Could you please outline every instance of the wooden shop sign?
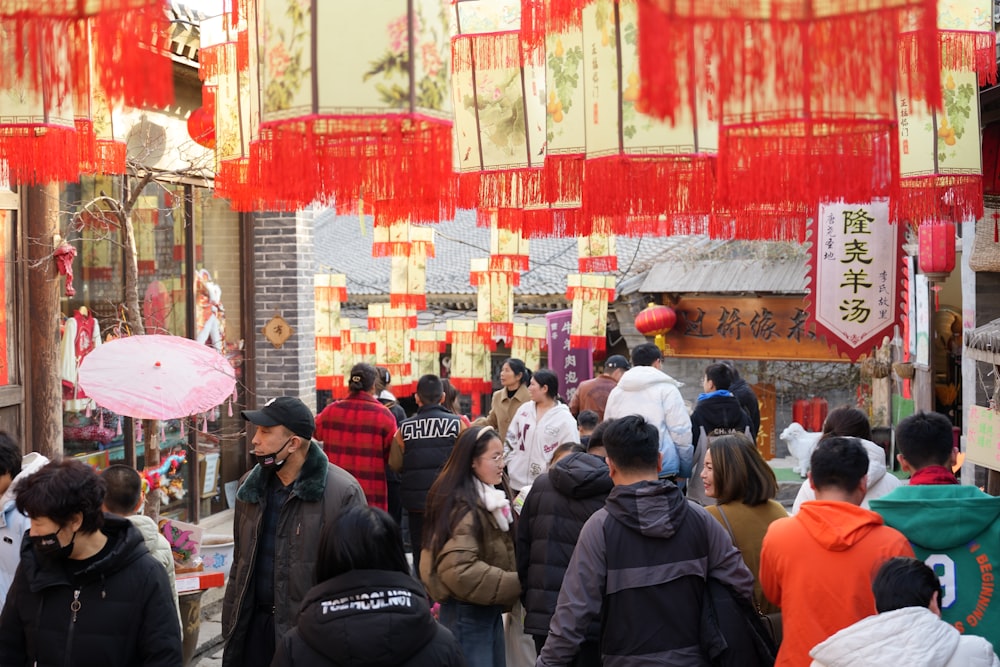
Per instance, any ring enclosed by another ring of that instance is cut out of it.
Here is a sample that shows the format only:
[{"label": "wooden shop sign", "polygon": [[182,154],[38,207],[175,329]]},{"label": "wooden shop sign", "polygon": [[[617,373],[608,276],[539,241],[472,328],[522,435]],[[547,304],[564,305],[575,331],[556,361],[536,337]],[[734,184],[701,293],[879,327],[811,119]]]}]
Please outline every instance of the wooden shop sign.
[{"label": "wooden shop sign", "polygon": [[666,356],[714,359],[738,359],[843,362],[849,361],[815,334],[808,321],[809,317],[804,298],[779,296],[765,297],[740,297],[706,296],[702,297],[684,297],[671,305],[677,313],[677,322],[672,331],[665,336],[667,347],[664,352]]}]

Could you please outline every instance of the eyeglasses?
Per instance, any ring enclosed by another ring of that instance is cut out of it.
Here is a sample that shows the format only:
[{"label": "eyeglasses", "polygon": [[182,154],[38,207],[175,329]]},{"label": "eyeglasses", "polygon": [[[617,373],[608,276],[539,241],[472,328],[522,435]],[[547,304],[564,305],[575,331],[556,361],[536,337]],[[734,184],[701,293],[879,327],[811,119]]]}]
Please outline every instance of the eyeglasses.
[{"label": "eyeglasses", "polygon": [[503,454],[497,454],[497,455],[490,457],[489,456],[486,460],[495,464],[500,464],[503,460]]}]

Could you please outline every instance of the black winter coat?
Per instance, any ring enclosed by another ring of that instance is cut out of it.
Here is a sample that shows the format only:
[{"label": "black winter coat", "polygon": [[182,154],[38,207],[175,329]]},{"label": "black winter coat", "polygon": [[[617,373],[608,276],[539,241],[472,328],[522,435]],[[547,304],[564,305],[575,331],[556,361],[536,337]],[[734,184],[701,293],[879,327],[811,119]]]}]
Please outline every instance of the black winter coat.
[{"label": "black winter coat", "polygon": [[751,426],[751,420],[735,396],[712,396],[698,401],[691,415],[692,435],[694,442],[697,443],[699,436],[699,428],[703,427],[707,435],[712,435],[716,429],[741,433],[745,433],[746,429]]},{"label": "black winter coat", "polygon": [[758,399],[752,388],[743,378],[739,378],[732,383],[730,390],[738,400],[741,406],[750,418],[750,423],[752,435],[755,440],[758,433],[760,425],[760,407]]},{"label": "black winter coat", "polygon": [[[74,574],[71,568],[76,561],[57,561],[37,556],[29,539],[23,540],[20,562],[0,619],[0,665],[11,667],[35,665],[39,667],[177,667],[182,664],[181,633],[166,571],[149,553],[140,532],[126,519],[106,514],[102,532],[109,538],[110,550],[80,573]],[[70,611],[75,594],[79,603],[78,612]]]},{"label": "black winter coat", "polygon": [[354,570],[316,585],[309,592],[303,604],[296,627],[286,633],[278,644],[270,667],[463,667],[466,663],[460,648],[450,631],[434,620],[430,613],[425,591],[417,581],[404,573],[379,570]]},{"label": "black winter coat", "polygon": [[[532,485],[518,523],[515,550],[525,612],[525,633],[538,636],[547,636],[550,621],[555,609],[562,582],[582,528],[591,515],[602,507],[613,486],[605,461],[598,457],[583,453],[573,453],[561,459],[547,472],[539,476]],[[598,641],[600,634],[599,623],[595,623],[587,633],[587,640]]]}]

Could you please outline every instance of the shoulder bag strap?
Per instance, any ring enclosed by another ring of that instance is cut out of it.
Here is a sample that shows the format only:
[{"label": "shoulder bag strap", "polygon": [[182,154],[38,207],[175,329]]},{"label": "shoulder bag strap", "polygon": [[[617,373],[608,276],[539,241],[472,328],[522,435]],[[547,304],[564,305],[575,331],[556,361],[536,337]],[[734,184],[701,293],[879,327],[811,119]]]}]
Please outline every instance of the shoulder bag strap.
[{"label": "shoulder bag strap", "polygon": [[719,512],[732,539],[735,546],[736,542],[735,535],[731,525],[721,505],[717,504],[716,507]]}]

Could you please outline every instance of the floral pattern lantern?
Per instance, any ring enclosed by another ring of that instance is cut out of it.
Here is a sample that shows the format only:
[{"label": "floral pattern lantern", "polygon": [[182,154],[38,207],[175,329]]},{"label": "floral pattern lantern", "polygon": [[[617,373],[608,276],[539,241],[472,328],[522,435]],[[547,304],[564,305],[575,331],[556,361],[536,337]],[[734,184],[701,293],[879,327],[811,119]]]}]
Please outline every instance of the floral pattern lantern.
[{"label": "floral pattern lantern", "polygon": [[257,32],[261,113],[261,130],[256,150],[266,190],[282,198],[298,201],[333,200],[341,213],[357,212],[359,198],[372,205],[377,225],[407,219],[435,221],[453,216],[453,155],[450,98],[447,84],[449,23],[447,7],[438,0],[397,0],[363,3],[260,0]]},{"label": "floral pattern lantern", "polygon": [[513,336],[510,348],[510,356],[524,361],[525,365],[530,368],[540,368],[541,351],[546,345],[546,325],[536,324],[514,323]]},{"label": "floral pattern lantern", "polygon": [[316,370],[316,390],[332,390],[337,372],[335,353],[342,348],[341,305],[347,299],[346,274],[319,274],[314,277],[315,307]]},{"label": "floral pattern lantern", "polygon": [[416,329],[417,323],[416,310],[404,307],[393,307],[388,303],[369,304],[368,311],[368,325],[375,337],[375,354],[378,364],[386,367],[395,380],[394,387],[403,394],[412,388],[412,368],[410,358],[410,346],[407,338],[410,331]]},{"label": "floral pattern lantern", "polygon": [[412,371],[413,377],[418,378],[426,374],[440,375],[440,357],[446,350],[446,331],[420,329],[411,332],[410,343]]},{"label": "floral pattern lantern", "polygon": [[509,342],[513,334],[513,298],[514,276],[520,276],[517,272],[494,271],[489,269],[489,258],[473,258],[471,262],[470,283],[478,289],[477,323],[480,334],[490,349],[495,349],[498,338]]},{"label": "floral pattern lantern", "polygon": [[477,321],[462,319],[453,319],[448,321],[446,340],[451,346],[451,362],[449,380],[459,392],[474,395],[492,391],[491,374],[491,355],[479,332]]},{"label": "floral pattern lantern", "polygon": [[608,303],[614,300],[616,280],[614,276],[587,274],[568,274],[567,279],[567,297],[572,303],[570,342],[571,348],[590,348],[600,352],[606,348],[606,338]]}]

